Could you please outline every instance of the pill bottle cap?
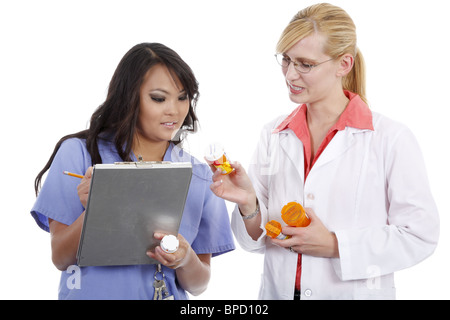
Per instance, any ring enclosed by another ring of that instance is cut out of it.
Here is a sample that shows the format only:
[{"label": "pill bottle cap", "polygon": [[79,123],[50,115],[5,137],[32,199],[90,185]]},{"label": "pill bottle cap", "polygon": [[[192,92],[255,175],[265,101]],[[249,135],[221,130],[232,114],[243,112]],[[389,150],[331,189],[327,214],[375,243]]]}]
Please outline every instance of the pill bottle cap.
[{"label": "pill bottle cap", "polygon": [[219,143],[211,143],[205,150],[205,156],[206,160],[213,162],[219,159],[223,156],[224,152],[224,150],[223,146]]},{"label": "pill bottle cap", "polygon": [[281,232],[281,225],[278,221],[272,220],[265,225],[266,233],[269,237],[274,238],[276,238]]},{"label": "pill bottle cap", "polygon": [[179,246],[179,242],[177,238],[173,235],[168,235],[164,236],[160,243],[160,246],[163,251],[167,253],[172,253],[176,252]]},{"label": "pill bottle cap", "polygon": [[277,239],[284,240],[290,238],[290,236],[287,236],[285,235],[281,232],[282,230],[281,224],[278,221],[272,220],[265,225],[266,233],[266,235],[272,238],[273,239]]},{"label": "pill bottle cap", "polygon": [[290,202],[284,206],[281,211],[281,216],[283,220],[287,225],[295,227],[305,227],[309,225],[310,221],[309,217],[307,216],[306,212],[302,206],[299,203],[295,202]]}]

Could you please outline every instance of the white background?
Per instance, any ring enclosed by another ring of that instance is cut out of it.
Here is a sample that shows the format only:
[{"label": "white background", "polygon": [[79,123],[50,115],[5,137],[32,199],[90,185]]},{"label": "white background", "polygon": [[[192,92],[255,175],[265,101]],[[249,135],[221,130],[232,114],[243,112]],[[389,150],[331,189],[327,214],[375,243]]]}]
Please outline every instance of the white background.
[{"label": "white background", "polygon": [[[183,1],[46,1],[16,0],[0,2],[0,55],[1,165],[2,171],[1,195],[0,268],[0,299],[56,299],[60,272],[51,263],[49,234],[39,229],[29,213],[35,199],[33,187],[34,179],[49,157],[57,140],[64,135],[85,129],[95,108],[104,101],[109,81],[120,59],[134,45],[141,42],[161,42],[178,52],[194,71],[199,81],[201,94],[197,110],[201,125],[200,133],[189,138],[187,150],[200,157],[205,144],[213,140],[223,142],[229,156],[247,166],[258,140],[261,126],[281,114],[288,114],[295,106],[289,101],[281,72],[273,56],[278,37],[293,15],[299,10],[315,2],[275,0]],[[450,64],[448,33],[450,25],[444,0],[414,1],[390,0],[367,1],[343,0],[331,2],[344,8],[353,18],[357,26],[359,46],[366,60],[368,96],[371,109],[407,124],[415,133],[422,147],[432,189],[441,215],[441,232],[440,243],[434,255],[420,264],[396,274],[397,295],[398,299],[448,299],[449,273],[449,201],[448,102]],[[212,278],[208,290],[199,299],[257,299],[263,256],[245,252],[238,246],[237,251],[212,259]]]}]

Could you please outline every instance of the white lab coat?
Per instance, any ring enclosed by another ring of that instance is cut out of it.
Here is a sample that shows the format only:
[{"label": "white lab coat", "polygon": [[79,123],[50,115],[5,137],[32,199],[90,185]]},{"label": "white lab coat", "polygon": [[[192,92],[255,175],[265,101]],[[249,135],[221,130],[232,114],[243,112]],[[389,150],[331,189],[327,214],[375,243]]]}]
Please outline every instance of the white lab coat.
[{"label": "white lab coat", "polygon": [[[395,299],[395,292],[393,272],[415,265],[433,253],[437,244],[439,233],[439,220],[436,206],[431,195],[422,154],[415,138],[408,128],[381,115],[373,113],[374,131],[349,128],[338,132],[313,166],[305,183],[303,145],[291,129],[271,133],[286,117],[281,117],[265,126],[249,170],[249,175],[255,188],[261,209],[262,220],[261,227],[264,231],[265,222],[273,219],[283,223],[280,215],[281,209],[287,202],[296,201],[313,209],[325,226],[337,235],[340,258],[321,258],[302,255],[301,299]],[[237,207],[232,215],[232,228],[239,244],[247,251],[265,253],[264,266],[260,291],[260,299],[293,299],[294,287],[297,264],[297,254],[271,244],[264,233],[257,241],[253,241],[248,235]],[[251,266],[246,266],[246,272],[251,272]]]}]

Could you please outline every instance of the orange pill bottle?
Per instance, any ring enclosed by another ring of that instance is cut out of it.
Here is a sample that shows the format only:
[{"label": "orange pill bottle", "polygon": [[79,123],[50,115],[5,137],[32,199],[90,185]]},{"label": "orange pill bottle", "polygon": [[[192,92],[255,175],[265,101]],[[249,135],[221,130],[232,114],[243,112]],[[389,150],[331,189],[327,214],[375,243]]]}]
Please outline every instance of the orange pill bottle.
[{"label": "orange pill bottle", "polygon": [[284,235],[281,231],[281,225],[278,221],[272,220],[265,225],[266,233],[266,235],[272,238],[273,239],[277,239],[284,240],[289,238],[289,236]]},{"label": "orange pill bottle", "polygon": [[295,202],[290,202],[284,206],[281,211],[281,216],[284,222],[288,225],[294,227],[305,227],[309,225],[310,224],[310,220],[306,213],[304,209],[299,203]]},{"label": "orange pill bottle", "polygon": [[231,167],[231,166],[222,145],[218,143],[213,143],[209,145],[205,151],[205,158],[209,163],[214,165],[216,168],[221,170],[222,175],[226,175],[230,173],[235,170]]}]

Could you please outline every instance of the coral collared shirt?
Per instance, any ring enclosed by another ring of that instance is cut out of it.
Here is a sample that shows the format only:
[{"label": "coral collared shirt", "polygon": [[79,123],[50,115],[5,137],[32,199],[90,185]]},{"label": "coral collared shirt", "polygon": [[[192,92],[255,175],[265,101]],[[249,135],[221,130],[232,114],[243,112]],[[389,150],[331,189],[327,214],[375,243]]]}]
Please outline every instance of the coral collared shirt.
[{"label": "coral collared shirt", "polygon": [[[304,147],[305,181],[313,166],[321,154],[339,130],[343,130],[347,127],[351,127],[359,129],[368,129],[373,131],[372,113],[366,103],[357,94],[344,90],[344,93],[350,101],[336,123],[328,132],[311,161],[312,150],[310,134],[307,123],[307,107],[305,104],[298,107],[272,132],[276,133],[287,129],[291,129],[301,141]],[[298,254],[298,259],[296,279],[295,287],[296,291],[300,291],[301,267],[301,261],[302,255]]]}]

